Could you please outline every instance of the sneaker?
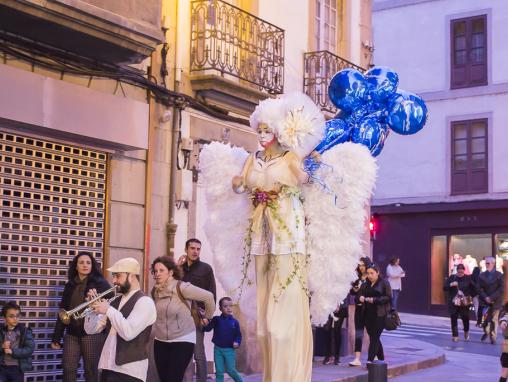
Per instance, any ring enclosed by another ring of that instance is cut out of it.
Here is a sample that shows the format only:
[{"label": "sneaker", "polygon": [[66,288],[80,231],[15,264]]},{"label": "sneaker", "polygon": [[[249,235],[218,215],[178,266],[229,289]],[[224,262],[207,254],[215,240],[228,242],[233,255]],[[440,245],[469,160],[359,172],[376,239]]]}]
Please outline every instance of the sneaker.
[{"label": "sneaker", "polygon": [[465,341],[469,341],[470,339],[469,332],[465,331],[467,332],[464,332],[464,337]]},{"label": "sneaker", "polygon": [[486,337],[487,339],[488,334],[486,333],[484,333],[481,338],[482,343],[484,340],[485,342]]},{"label": "sneaker", "polygon": [[351,367],[357,366],[361,366],[361,361],[357,359],[352,360],[354,361],[349,362],[349,366],[353,366]]},{"label": "sneaker", "polygon": [[457,337],[452,337],[452,341],[454,342],[458,342],[459,340],[459,338]]},{"label": "sneaker", "polygon": [[331,357],[325,357],[323,361],[323,365],[329,365],[333,363],[333,359],[332,361]]}]

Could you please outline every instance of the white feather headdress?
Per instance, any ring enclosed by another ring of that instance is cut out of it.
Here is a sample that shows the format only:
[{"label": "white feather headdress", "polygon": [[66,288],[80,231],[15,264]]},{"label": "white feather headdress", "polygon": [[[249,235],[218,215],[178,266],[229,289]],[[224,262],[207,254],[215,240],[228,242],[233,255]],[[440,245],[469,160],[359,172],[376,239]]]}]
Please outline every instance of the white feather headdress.
[{"label": "white feather headdress", "polygon": [[280,97],[276,99],[268,99],[261,101],[252,114],[250,118],[250,124],[252,128],[256,129],[260,123],[265,123],[270,127],[276,136],[279,143],[285,148],[295,152],[301,157],[305,157],[314,149],[324,136],[325,120],[320,110],[307,95],[300,92],[295,92]]}]

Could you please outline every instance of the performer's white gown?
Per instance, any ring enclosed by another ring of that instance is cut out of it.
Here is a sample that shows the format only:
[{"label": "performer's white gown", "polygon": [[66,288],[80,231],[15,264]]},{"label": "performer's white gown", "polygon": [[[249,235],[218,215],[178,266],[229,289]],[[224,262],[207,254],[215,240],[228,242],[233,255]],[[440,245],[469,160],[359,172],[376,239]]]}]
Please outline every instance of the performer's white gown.
[{"label": "performer's white gown", "polygon": [[[277,191],[278,195],[275,209],[260,203],[253,209],[251,233],[251,254],[255,256],[257,292],[257,332],[263,357],[263,382],[310,382],[312,367],[312,336],[308,297],[306,293],[307,283],[305,232],[305,218],[303,205],[299,195],[297,176],[288,169],[292,160],[298,167],[301,163],[295,153],[287,152],[282,155],[267,161],[253,155],[248,158],[245,168],[244,179],[246,185],[250,190]],[[298,271],[287,286],[288,278],[294,270]]]}]

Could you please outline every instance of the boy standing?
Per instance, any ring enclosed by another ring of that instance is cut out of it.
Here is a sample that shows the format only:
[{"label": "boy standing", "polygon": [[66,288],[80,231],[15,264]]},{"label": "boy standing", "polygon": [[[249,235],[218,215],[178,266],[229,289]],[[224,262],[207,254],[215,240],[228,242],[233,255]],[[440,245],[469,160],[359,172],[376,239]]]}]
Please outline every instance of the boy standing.
[{"label": "boy standing", "polygon": [[21,309],[15,302],[7,302],[2,309],[2,315],[6,323],[0,329],[0,342],[2,346],[0,353],[0,381],[4,382],[22,382],[24,372],[32,369],[32,355],[34,351],[35,345],[31,329],[19,323]]},{"label": "boy standing", "polygon": [[224,371],[236,382],[244,382],[236,369],[236,358],[235,351],[240,345],[242,337],[238,321],[232,316],[233,308],[233,303],[231,297],[223,297],[219,302],[219,307],[222,314],[214,317],[204,329],[204,331],[209,331],[214,330],[212,341],[214,344],[214,359],[216,371],[216,382],[224,382]]}]

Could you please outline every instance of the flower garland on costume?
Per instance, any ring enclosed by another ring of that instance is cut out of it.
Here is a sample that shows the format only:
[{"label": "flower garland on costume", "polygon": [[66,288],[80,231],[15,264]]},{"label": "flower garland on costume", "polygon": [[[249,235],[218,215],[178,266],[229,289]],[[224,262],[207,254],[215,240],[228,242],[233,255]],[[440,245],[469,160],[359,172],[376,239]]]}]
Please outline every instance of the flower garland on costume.
[{"label": "flower garland on costume", "polygon": [[[269,208],[275,221],[278,225],[280,229],[286,233],[291,243],[292,249],[290,254],[293,264],[293,269],[284,282],[281,281],[279,277],[280,269],[277,260],[277,255],[272,255],[268,264],[276,267],[279,290],[272,295],[276,303],[280,297],[296,277],[306,295],[310,297],[310,292],[306,282],[303,278],[302,274],[309,262],[310,256],[307,254],[304,261],[298,259],[294,242],[291,233],[281,217],[279,211],[279,199],[292,197],[296,197],[302,201],[300,190],[296,187],[282,186],[279,191],[266,191],[254,188],[249,197],[254,208],[257,208],[261,203],[265,208]],[[244,244],[244,253],[242,257],[242,276],[240,284],[238,288],[239,291],[238,300],[240,300],[245,282],[249,287],[253,282],[248,276],[248,269],[252,261],[251,252],[253,225],[253,219],[250,217]],[[276,236],[276,240],[281,240],[280,236]],[[301,222],[296,220],[297,227]],[[266,227],[263,231],[267,233]]]}]

